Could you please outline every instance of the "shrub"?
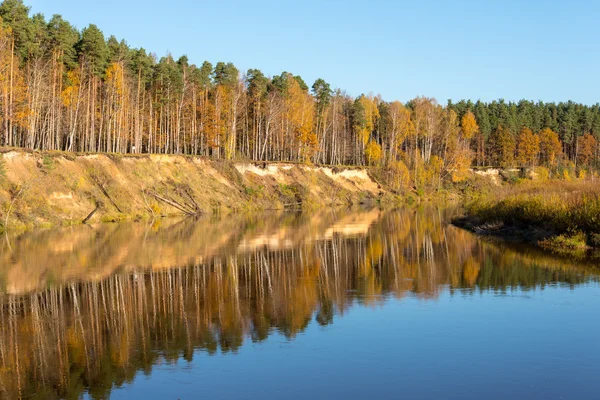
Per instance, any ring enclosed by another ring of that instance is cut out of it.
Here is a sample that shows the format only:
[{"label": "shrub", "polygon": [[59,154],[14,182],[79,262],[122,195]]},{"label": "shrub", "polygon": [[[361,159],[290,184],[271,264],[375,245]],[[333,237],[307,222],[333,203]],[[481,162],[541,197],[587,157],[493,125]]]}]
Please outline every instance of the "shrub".
[{"label": "shrub", "polygon": [[578,256],[584,256],[586,252],[589,248],[587,244],[586,235],[582,232],[574,231],[549,238],[539,242],[540,246],[544,248],[557,253],[570,254]]},{"label": "shrub", "polygon": [[53,158],[48,155],[44,155],[42,161],[44,168],[48,170],[52,170],[55,168],[55,164]]},{"label": "shrub", "polygon": [[534,172],[537,179],[543,181],[548,180],[550,176],[550,172],[548,168],[544,167],[537,167]]}]

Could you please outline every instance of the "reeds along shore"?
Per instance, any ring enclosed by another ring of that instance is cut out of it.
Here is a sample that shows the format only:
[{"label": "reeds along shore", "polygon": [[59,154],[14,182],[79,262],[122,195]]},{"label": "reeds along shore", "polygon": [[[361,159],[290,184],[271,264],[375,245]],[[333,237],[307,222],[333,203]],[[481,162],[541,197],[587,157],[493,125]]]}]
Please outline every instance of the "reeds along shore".
[{"label": "reeds along shore", "polygon": [[541,182],[527,182],[499,189],[492,194],[485,195],[467,205],[467,217],[454,222],[484,234],[497,234],[535,243],[548,249],[559,252],[570,252],[581,255],[587,254],[589,250],[596,250],[600,248],[600,188],[597,183],[590,181],[574,181],[553,180]]}]

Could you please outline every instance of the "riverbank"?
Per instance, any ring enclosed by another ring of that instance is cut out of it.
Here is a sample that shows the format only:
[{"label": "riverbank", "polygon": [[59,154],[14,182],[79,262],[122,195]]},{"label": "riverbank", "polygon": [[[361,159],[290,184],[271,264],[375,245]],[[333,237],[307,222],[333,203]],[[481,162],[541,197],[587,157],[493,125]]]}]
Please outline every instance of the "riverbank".
[{"label": "riverbank", "polygon": [[177,215],[223,214],[278,209],[312,209],[324,206],[347,206],[365,204],[391,203],[398,201],[398,196],[392,194],[374,179],[368,170],[363,168],[337,168],[288,163],[262,163],[217,161],[204,158],[179,155],[78,154],[61,152],[36,152],[17,149],[2,149],[0,156],[0,229],[21,229],[88,223],[146,219]]},{"label": "riverbank", "polygon": [[512,241],[531,243],[554,252],[578,257],[597,256],[600,249],[600,189],[596,183],[589,181],[574,181],[553,180],[540,182],[530,181],[505,188],[496,192],[492,195],[485,195],[466,205],[466,215],[452,220],[455,225],[483,235],[498,237]]}]

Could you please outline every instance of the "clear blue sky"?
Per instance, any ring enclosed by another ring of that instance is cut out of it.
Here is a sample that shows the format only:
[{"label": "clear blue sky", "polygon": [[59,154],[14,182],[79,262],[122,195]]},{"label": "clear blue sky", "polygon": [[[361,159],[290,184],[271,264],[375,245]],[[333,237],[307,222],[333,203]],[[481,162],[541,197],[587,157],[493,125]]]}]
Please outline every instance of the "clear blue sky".
[{"label": "clear blue sky", "polygon": [[48,18],[57,12],[80,29],[91,23],[97,24],[107,37],[111,34],[135,47],[142,47],[161,56],[170,51],[175,58],[186,53],[192,63],[231,61],[242,71],[256,67],[271,76],[286,71],[302,76],[309,85],[319,77],[355,96],[364,93],[379,93],[387,100],[407,100],[419,95],[434,97],[442,104],[448,99],[517,100],[522,98],[547,101],[572,100],[589,104],[600,102],[600,47],[600,1],[553,0],[389,1],[357,1],[325,0],[281,1],[109,0],[24,0],[36,12],[42,12]]}]

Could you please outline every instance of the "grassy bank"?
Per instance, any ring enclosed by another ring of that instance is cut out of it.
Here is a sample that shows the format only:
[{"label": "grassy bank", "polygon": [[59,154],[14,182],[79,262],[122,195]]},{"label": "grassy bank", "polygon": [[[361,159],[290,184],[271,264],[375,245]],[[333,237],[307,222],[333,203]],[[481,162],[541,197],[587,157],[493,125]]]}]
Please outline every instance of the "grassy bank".
[{"label": "grassy bank", "polygon": [[509,240],[531,242],[554,252],[585,256],[600,250],[600,188],[597,182],[589,181],[575,181],[550,180],[546,181],[528,181],[513,185],[501,187],[466,204],[466,216],[455,220],[454,224],[481,234],[499,236]]}]

